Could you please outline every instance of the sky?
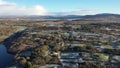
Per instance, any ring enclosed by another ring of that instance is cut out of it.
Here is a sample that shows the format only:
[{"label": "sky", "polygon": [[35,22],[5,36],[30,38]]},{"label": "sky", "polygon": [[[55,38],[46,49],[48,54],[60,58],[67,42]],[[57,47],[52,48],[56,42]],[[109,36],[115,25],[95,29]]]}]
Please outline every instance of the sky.
[{"label": "sky", "polygon": [[102,13],[109,13],[120,14],[120,0],[0,0],[0,15],[90,15]]}]

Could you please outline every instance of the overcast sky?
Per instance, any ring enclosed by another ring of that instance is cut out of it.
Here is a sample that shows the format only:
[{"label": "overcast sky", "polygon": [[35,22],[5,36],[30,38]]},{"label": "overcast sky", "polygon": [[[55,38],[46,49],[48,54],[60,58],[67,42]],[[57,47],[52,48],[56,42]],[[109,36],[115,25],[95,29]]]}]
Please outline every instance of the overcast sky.
[{"label": "overcast sky", "polygon": [[120,14],[120,0],[0,0],[0,15],[88,15],[102,13],[111,13]]}]

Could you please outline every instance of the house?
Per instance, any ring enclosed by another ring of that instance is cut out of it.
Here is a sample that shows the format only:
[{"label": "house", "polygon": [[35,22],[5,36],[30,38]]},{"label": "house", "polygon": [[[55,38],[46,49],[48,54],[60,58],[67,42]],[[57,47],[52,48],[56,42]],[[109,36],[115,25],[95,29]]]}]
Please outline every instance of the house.
[{"label": "house", "polygon": [[59,54],[59,52],[52,51],[50,54],[52,56],[58,56]]},{"label": "house", "polygon": [[113,45],[112,48],[115,49],[120,49],[120,46],[118,45]]},{"label": "house", "polygon": [[45,66],[41,66],[38,68],[62,68],[61,65],[57,64],[46,64]]},{"label": "house", "polygon": [[85,44],[84,44],[79,41],[70,41],[65,44],[67,45],[70,46],[68,45],[75,46],[85,46]]},{"label": "house", "polygon": [[62,65],[63,68],[79,68],[79,64],[77,63],[65,63],[65,61]]},{"label": "house", "polygon": [[59,42],[58,44],[62,46],[66,45],[65,44],[64,42]]},{"label": "house", "polygon": [[114,63],[120,63],[120,56],[119,55],[115,55],[111,57],[111,62]]},{"label": "house", "polygon": [[62,52],[64,53],[60,53],[60,58],[78,58],[79,57],[79,53],[75,52]]},{"label": "house", "polygon": [[79,53],[75,52],[64,52],[60,53],[60,54],[59,58],[63,67],[63,68],[68,67],[69,68],[74,67],[78,67],[79,66],[78,61],[79,63]]}]

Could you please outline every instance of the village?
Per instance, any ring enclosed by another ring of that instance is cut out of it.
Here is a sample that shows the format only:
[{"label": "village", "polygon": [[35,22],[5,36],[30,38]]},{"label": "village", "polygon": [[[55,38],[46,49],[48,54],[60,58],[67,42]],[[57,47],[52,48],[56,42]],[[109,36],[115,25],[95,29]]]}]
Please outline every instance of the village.
[{"label": "village", "polygon": [[37,26],[28,28],[20,32],[16,33],[17,36],[13,36],[18,38],[13,39],[15,40],[8,38],[7,40],[11,41],[10,42],[6,44],[10,44],[12,45],[8,47],[8,52],[15,54],[15,60],[12,66],[10,67],[20,67],[22,68],[28,66],[26,67],[37,68],[92,68],[90,67],[99,68],[119,68],[120,66],[120,28],[118,27],[120,24],[113,23],[113,25],[96,23],[89,23],[83,24],[77,23],[65,23],[67,22],[58,25],[54,24],[53,24]]}]

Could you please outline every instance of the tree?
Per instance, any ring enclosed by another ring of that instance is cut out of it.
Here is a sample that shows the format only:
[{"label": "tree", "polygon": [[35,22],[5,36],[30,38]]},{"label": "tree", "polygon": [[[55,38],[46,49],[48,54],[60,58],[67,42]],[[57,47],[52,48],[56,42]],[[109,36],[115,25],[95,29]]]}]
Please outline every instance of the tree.
[{"label": "tree", "polygon": [[42,46],[41,49],[45,51],[48,51],[49,47],[50,46],[44,45],[46,46]]},{"label": "tree", "polygon": [[73,51],[78,52],[81,50],[80,46],[74,46],[73,49]]},{"label": "tree", "polygon": [[82,24],[81,27],[81,29],[86,31],[90,31],[92,27],[90,24]]},{"label": "tree", "polygon": [[86,46],[85,49],[85,51],[90,52],[94,52],[92,53],[97,52],[97,50],[95,46],[91,45],[90,46]]},{"label": "tree", "polygon": [[45,59],[46,63],[47,63],[53,58],[50,56],[46,56]]},{"label": "tree", "polygon": [[54,48],[54,51],[58,52],[61,48],[61,46],[60,45],[56,45]]},{"label": "tree", "polygon": [[20,64],[22,64],[24,66],[26,63],[27,61],[23,56],[20,60]]},{"label": "tree", "polygon": [[93,55],[100,61],[108,61],[109,57],[103,54],[99,53],[94,53]]},{"label": "tree", "polygon": [[33,68],[33,67],[32,63],[28,61],[25,66],[25,68]]},{"label": "tree", "polygon": [[37,57],[32,60],[33,64],[40,65],[45,65],[46,64],[44,58],[40,57]]}]

